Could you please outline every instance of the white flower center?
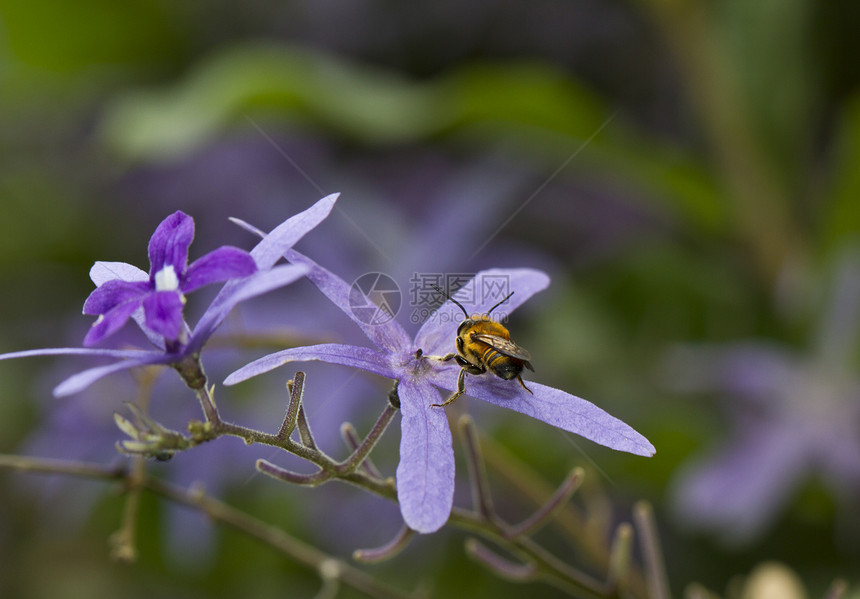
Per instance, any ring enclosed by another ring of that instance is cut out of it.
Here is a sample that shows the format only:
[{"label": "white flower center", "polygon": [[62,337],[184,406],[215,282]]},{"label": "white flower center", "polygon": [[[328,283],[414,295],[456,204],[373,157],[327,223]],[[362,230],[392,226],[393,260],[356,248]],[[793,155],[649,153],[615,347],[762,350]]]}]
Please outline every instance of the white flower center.
[{"label": "white flower center", "polygon": [[156,273],[154,278],[156,291],[177,291],[179,288],[179,280],[173,265],[165,265],[161,270]]}]

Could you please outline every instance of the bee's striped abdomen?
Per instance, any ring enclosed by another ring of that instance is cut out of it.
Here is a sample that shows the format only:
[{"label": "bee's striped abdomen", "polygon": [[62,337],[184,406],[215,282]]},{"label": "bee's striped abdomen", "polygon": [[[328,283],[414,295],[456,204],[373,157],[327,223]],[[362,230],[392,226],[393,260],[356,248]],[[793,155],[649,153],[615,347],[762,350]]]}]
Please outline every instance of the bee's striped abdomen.
[{"label": "bee's striped abdomen", "polygon": [[482,353],[481,357],[483,362],[492,369],[494,365],[497,361],[506,357],[506,356],[498,351],[494,347],[488,346]]}]

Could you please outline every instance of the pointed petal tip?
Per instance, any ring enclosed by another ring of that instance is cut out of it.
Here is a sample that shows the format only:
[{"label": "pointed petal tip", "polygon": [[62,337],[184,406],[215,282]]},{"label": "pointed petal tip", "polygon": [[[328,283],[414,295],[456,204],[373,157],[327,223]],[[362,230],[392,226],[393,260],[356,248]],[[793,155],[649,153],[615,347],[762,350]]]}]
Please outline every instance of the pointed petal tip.
[{"label": "pointed petal tip", "polygon": [[225,386],[232,386],[239,383],[244,381],[248,378],[240,371],[235,371],[226,377],[222,383]]},{"label": "pointed petal tip", "polygon": [[656,449],[650,441],[631,427],[625,424],[632,433],[632,436],[628,437],[629,443],[622,446],[616,448],[642,457],[653,457],[656,453]]},{"label": "pointed petal tip", "polygon": [[282,356],[283,351],[264,356],[238,369],[227,376],[223,382],[223,385],[230,386],[240,383],[275,369],[293,360],[289,357]]},{"label": "pointed petal tip", "polygon": [[[614,450],[626,452],[635,455],[648,458],[653,457],[656,453],[655,447],[643,436],[625,424],[624,426],[627,430],[620,434],[624,436],[616,436],[602,439],[598,438],[592,438],[591,440]],[[635,437],[628,436],[631,431]],[[584,436],[580,433],[575,433]]]},{"label": "pointed petal tip", "polygon": [[649,442],[638,455],[645,457],[653,457],[656,453],[656,448]]}]

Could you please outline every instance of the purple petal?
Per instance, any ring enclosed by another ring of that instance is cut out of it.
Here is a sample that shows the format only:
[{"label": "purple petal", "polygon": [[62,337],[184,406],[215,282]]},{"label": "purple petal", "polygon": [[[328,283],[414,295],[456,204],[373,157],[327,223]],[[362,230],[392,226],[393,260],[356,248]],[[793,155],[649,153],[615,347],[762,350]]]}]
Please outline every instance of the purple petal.
[{"label": "purple petal", "polygon": [[110,357],[120,359],[142,359],[154,356],[157,352],[137,350],[95,349],[75,347],[76,348],[50,348],[20,351],[0,354],[0,361],[5,360],[31,357],[65,355],[78,355],[100,357]]},{"label": "purple petal", "polygon": [[[400,352],[411,347],[411,341],[403,329],[393,321],[378,325],[369,325],[358,320],[352,312],[349,303],[349,285],[339,277],[318,265],[310,259],[287,248],[281,251],[285,239],[289,240],[289,230],[281,231],[285,226],[301,216],[301,222],[310,221],[313,227],[327,215],[339,194],[334,194],[321,200],[311,208],[281,225],[268,235],[251,252],[260,268],[265,268],[268,261],[274,262],[284,254],[291,263],[307,266],[308,270],[307,277],[348,316],[357,324],[378,347],[392,351]],[[237,219],[232,220],[247,230],[262,235],[259,230]],[[277,240],[277,246],[272,245]]]},{"label": "purple petal", "polygon": [[188,268],[181,282],[181,292],[188,293],[206,285],[249,276],[257,270],[256,264],[248,252],[235,247],[223,246],[195,260]]},{"label": "purple petal", "polygon": [[397,493],[402,514],[407,525],[412,529],[422,533],[431,533],[442,527],[449,517],[453,502],[455,478],[455,466],[451,434],[445,411],[439,408],[430,408],[431,404],[440,402],[440,395],[431,385],[404,378],[399,383],[398,391],[401,402],[402,421],[401,428],[400,461],[396,471]]},{"label": "purple petal", "polygon": [[148,253],[151,267],[150,276],[159,271],[166,265],[172,265],[178,274],[184,273],[188,258],[188,250],[194,238],[194,222],[191,217],[180,211],[176,211],[161,222],[150,239]]},{"label": "purple petal", "polygon": [[286,253],[287,259],[292,263],[302,265],[308,268],[307,278],[311,280],[319,289],[349,317],[355,322],[376,346],[391,353],[398,354],[409,351],[413,344],[409,336],[399,324],[392,320],[382,324],[368,324],[358,319],[351,309],[349,299],[351,286],[339,277],[300,253],[291,250]]},{"label": "purple petal", "polygon": [[[579,435],[597,443],[613,449],[649,457],[655,454],[655,449],[649,441],[630,426],[591,403],[564,391],[529,381],[525,383],[532,392],[525,391],[516,380],[507,381],[488,373],[481,375],[466,375],[466,394],[499,406],[511,409],[543,421],[551,425]],[[447,368],[432,373],[433,383],[447,390],[455,390],[459,368]]]},{"label": "purple petal", "polygon": [[[260,270],[266,270],[272,267],[285,253],[289,249],[310,231],[322,222],[330,213],[339,195],[335,193],[320,199],[308,209],[286,220],[267,235],[250,252]],[[261,234],[258,230],[234,219],[235,222],[257,234]]]},{"label": "purple petal", "polygon": [[149,274],[135,266],[122,262],[114,262],[96,261],[90,271],[89,276],[98,288],[107,282],[116,279],[129,282],[148,282]]},{"label": "purple petal", "polygon": [[390,361],[385,355],[371,348],[338,344],[321,344],[319,345],[291,348],[265,356],[239,369],[228,376],[224,381],[224,385],[232,385],[269,371],[289,362],[318,360],[329,363],[351,366],[389,378],[396,378],[397,374]]},{"label": "purple petal", "polygon": [[[105,262],[99,261],[94,264],[90,271],[90,276],[93,282],[99,287],[110,281],[119,280],[131,283],[144,283],[149,290],[149,274],[134,266],[121,262]],[[163,337],[154,333],[145,326],[143,311],[142,307],[131,315],[152,344],[162,350],[165,346]]]},{"label": "purple petal", "polygon": [[118,362],[85,370],[70,377],[58,385],[53,391],[54,397],[65,397],[79,392],[85,389],[95,382],[108,375],[116,372],[141,366],[168,362],[171,358],[160,352],[148,352],[146,357]]},{"label": "purple petal", "polygon": [[146,327],[169,340],[175,340],[179,338],[184,325],[182,314],[184,305],[179,293],[174,291],[165,291],[148,294],[144,299],[143,304]]},{"label": "purple petal", "polygon": [[[282,270],[272,275],[266,274],[274,265],[290,247],[328,216],[339,194],[333,194],[318,201],[311,207],[285,221],[262,239],[250,253],[257,265],[259,273],[248,280],[228,281],[223,287],[199,321],[192,339],[187,347],[187,351],[198,351],[236,304],[241,301],[289,283],[299,277],[292,278],[297,271]],[[233,219],[237,224],[263,237],[263,233],[240,221]]]},{"label": "purple petal", "polygon": [[91,327],[84,339],[83,345],[88,347],[98,343],[112,334],[122,327],[136,310],[140,307],[140,301],[129,301],[116,307],[101,316]]},{"label": "purple petal", "polygon": [[[513,290],[514,294],[504,303],[493,310],[493,318],[500,321],[536,293],[546,288],[549,283],[549,276],[539,270],[524,269],[493,269],[481,271],[468,283],[453,295],[466,309],[470,315],[477,313],[485,313]],[[449,300],[444,303],[422,326],[415,337],[415,347],[420,348],[428,355],[443,354],[454,350],[454,341],[456,337],[456,329],[465,317],[461,309]]]},{"label": "purple petal", "polygon": [[235,305],[246,300],[268,292],[293,282],[303,276],[307,270],[303,267],[292,265],[284,265],[265,271],[259,272],[243,280],[229,282],[215,298],[196,326],[192,337],[188,345],[187,351],[196,351],[201,348]]},{"label": "purple petal", "polygon": [[705,459],[701,459],[686,469],[676,482],[673,493],[680,517],[689,524],[697,524],[720,532],[727,540],[742,541],[752,537],[774,519],[794,488],[807,471],[808,461],[805,456],[806,444],[797,442],[797,432],[782,424],[760,427],[754,432],[732,442]]},{"label": "purple petal", "polygon": [[83,309],[83,314],[94,315],[105,314],[121,304],[128,303],[138,305],[145,294],[149,292],[149,282],[131,282],[120,280],[111,280],[106,282],[92,292],[85,301]]}]

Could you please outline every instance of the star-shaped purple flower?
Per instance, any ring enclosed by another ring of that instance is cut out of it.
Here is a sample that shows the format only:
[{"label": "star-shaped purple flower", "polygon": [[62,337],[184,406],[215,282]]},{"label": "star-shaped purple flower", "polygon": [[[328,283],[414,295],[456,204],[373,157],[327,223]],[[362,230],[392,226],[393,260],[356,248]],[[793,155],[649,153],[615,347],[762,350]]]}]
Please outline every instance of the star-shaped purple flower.
[{"label": "star-shaped purple flower", "polygon": [[249,276],[257,271],[256,263],[248,252],[231,246],[222,246],[188,265],[188,251],[194,236],[194,220],[181,211],[176,211],[161,222],[150,239],[148,250],[150,269],[148,277],[142,271],[129,269],[125,277],[110,279],[99,285],[85,301],[83,313],[99,317],[84,339],[84,346],[95,345],[122,327],[137,310],[143,309],[143,321],[146,328],[164,338],[168,344],[187,341],[187,328],[182,317],[186,294],[206,285]]},{"label": "star-shaped purple flower", "polygon": [[[131,317],[135,319],[156,350],[124,350],[93,348],[51,348],[0,354],[0,360],[47,355],[81,355],[114,358],[115,362],[82,371],[65,380],[54,389],[54,395],[59,397],[77,393],[108,374],[148,364],[178,364],[199,351],[232,309],[239,303],[293,282],[305,274],[305,267],[294,264],[275,266],[287,250],[327,217],[339,195],[334,193],[320,200],[306,210],[284,221],[247,254],[234,248],[220,248],[187,266],[187,251],[193,237],[193,224],[185,214],[176,213],[161,223],[149,244],[151,275],[134,266],[120,262],[97,262],[89,273],[98,288],[86,301],[85,312],[103,315],[86,338],[92,344],[117,329]],[[227,281],[191,331],[184,321],[180,312],[184,294],[218,280]],[[235,274],[249,270],[244,254],[256,265],[249,276]]]},{"label": "star-shaped purple flower", "polygon": [[[396,474],[398,499],[404,520],[410,528],[425,533],[436,531],[447,521],[452,507],[455,478],[452,438],[444,408],[432,406],[440,403],[440,390],[444,390],[444,397],[456,389],[459,366],[430,356],[444,354],[453,349],[460,310],[449,300],[420,329],[413,340],[395,320],[373,326],[363,322],[352,313],[349,300],[350,284],[294,250],[285,255],[290,262],[308,268],[307,277],[355,322],[374,343],[377,348],[332,344],[292,348],[263,357],[231,374],[224,384],[234,384],[293,361],[317,360],[356,367],[397,381],[402,413],[400,459]],[[486,374],[467,377],[465,394],[523,413],[611,448],[646,456],[654,455],[654,447],[631,427],[587,401],[557,389],[529,381],[530,394],[517,383]],[[508,313],[549,284],[549,277],[544,273],[529,269],[495,269],[480,272],[472,283],[480,285],[481,279],[505,278],[515,293],[504,306]],[[485,313],[500,297],[468,298],[460,293],[454,295],[471,313]]]}]

